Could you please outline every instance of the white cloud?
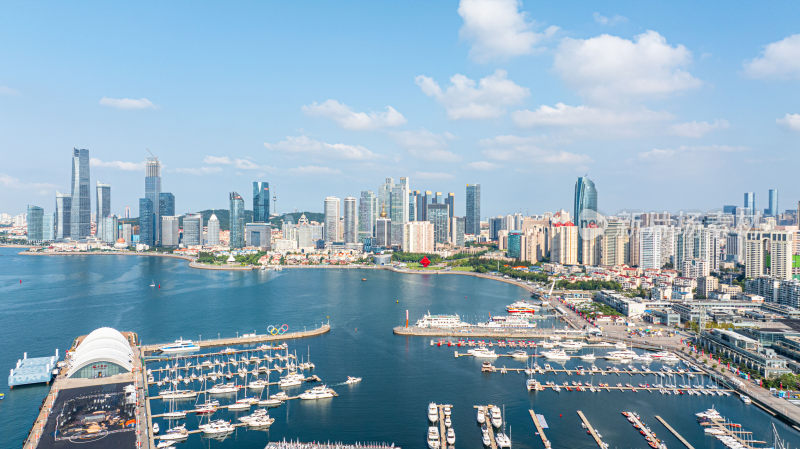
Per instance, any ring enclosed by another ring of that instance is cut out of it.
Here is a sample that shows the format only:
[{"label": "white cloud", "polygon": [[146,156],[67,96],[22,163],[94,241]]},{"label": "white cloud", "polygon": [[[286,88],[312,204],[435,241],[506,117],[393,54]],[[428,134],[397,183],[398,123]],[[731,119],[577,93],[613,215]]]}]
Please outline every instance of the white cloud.
[{"label": "white cloud", "polygon": [[348,106],[332,99],[329,99],[320,104],[315,102],[310,105],[303,106],[302,109],[307,115],[324,117],[333,120],[345,129],[356,130],[367,130],[388,127],[394,127],[402,125],[406,123],[406,118],[399,112],[390,106],[386,106],[385,111],[381,112],[355,112]]},{"label": "white cloud", "polygon": [[20,93],[16,90],[7,86],[4,86],[0,85],[0,96],[16,96]]},{"label": "white cloud", "polygon": [[439,84],[431,78],[423,75],[416,76],[415,81],[425,95],[433,98],[445,108],[450,119],[480,119],[497,117],[503,115],[508,107],[519,103],[530,94],[529,89],[520,86],[507,78],[507,71],[497,69],[493,74],[483,78],[477,82],[461,74],[457,74],[451,77],[449,86],[443,91]]},{"label": "white cloud", "polygon": [[701,82],[684,69],[692,62],[692,54],[684,45],[672,46],[667,43],[665,38],[655,31],[648,31],[630,40],[606,34],[588,39],[564,38],[556,52],[554,66],[560,77],[591,101],[615,103],[627,98],[640,98],[650,96],[662,96],[699,87]]},{"label": "white cloud", "polygon": [[461,0],[458,9],[458,13],[465,22],[460,30],[460,37],[471,42],[470,57],[479,62],[485,62],[495,59],[503,59],[532,53],[537,44],[553,35],[559,28],[551,25],[542,32],[534,32],[534,23],[527,20],[526,13],[519,10],[522,3],[518,0]]},{"label": "white cloud", "polygon": [[476,170],[485,170],[483,171],[493,170],[499,167],[499,165],[495,163],[487,161],[474,161],[467,164],[467,167]]},{"label": "white cloud", "polygon": [[364,160],[373,159],[378,156],[363,146],[338,143],[334,144],[318,141],[305,136],[288,136],[283,140],[276,143],[263,143],[267,149],[277,151],[294,154],[310,154],[348,160]]},{"label": "white cloud", "polygon": [[670,129],[672,134],[683,137],[696,138],[700,138],[711,132],[716,130],[729,128],[729,121],[722,119],[717,119],[712,122],[700,121],[695,121],[673,124]]},{"label": "white cloud", "polygon": [[597,12],[593,12],[593,17],[594,21],[599,24],[609,26],[613,26],[622,23],[627,22],[628,19],[625,17],[620,15],[616,15],[609,17],[603,15]]},{"label": "white cloud", "polygon": [[100,99],[99,104],[119,109],[130,110],[151,109],[155,109],[156,107],[149,99],[145,98],[136,99],[126,98],[114,98],[104,97]]},{"label": "white cloud", "polygon": [[275,167],[267,166],[263,166],[256,163],[249,159],[239,158],[231,158],[227,156],[218,156],[206,155],[203,159],[203,163],[209,166],[228,165],[243,170],[254,170],[273,171]]},{"label": "white cloud", "polygon": [[744,64],[745,73],[752,78],[771,79],[800,79],[800,34],[795,34],[787,37],[782,40],[768,44],[764,49],[760,56]]},{"label": "white cloud", "polygon": [[176,168],[174,171],[178,173],[194,175],[204,175],[218,173],[222,171],[222,168],[218,166],[202,166],[204,167],[190,168]]},{"label": "white cloud", "polygon": [[94,167],[98,167],[111,168],[126,171],[144,171],[145,167],[144,162],[114,161],[104,161],[97,158],[90,158],[90,166]]},{"label": "white cloud", "polygon": [[449,173],[441,172],[421,172],[419,171],[414,174],[415,178],[426,180],[444,180],[453,179],[454,175]]},{"label": "white cloud", "polygon": [[423,129],[406,131],[392,132],[391,135],[398,144],[406,149],[411,155],[425,160],[436,161],[457,161],[462,160],[460,156],[448,150],[449,141],[453,140],[456,137],[447,132],[439,134]]},{"label": "white cloud", "polygon": [[289,171],[294,174],[305,175],[326,175],[341,174],[341,170],[323,166],[308,165],[304,166],[301,166],[290,169]]},{"label": "white cloud", "polygon": [[218,156],[206,155],[203,160],[203,164],[214,165],[229,165],[232,163],[231,159],[227,156]]},{"label": "white cloud", "polygon": [[788,113],[783,117],[776,120],[777,123],[792,131],[800,131],[800,114],[794,113],[796,114]]},{"label": "white cloud", "polygon": [[523,127],[551,126],[558,127],[610,126],[630,125],[636,123],[652,122],[672,119],[671,113],[653,111],[643,108],[627,111],[620,111],[583,105],[572,106],[557,102],[556,106],[541,105],[537,110],[520,110],[513,113],[512,118],[517,125]]},{"label": "white cloud", "polygon": [[51,194],[56,187],[54,184],[46,183],[29,182],[21,181],[20,179],[4,173],[0,173],[0,186],[1,186],[7,189],[17,190],[34,191],[39,195],[46,195]]},{"label": "white cloud", "polygon": [[511,162],[515,163],[556,164],[584,165],[593,161],[588,155],[558,150],[543,149],[536,144],[538,138],[504,135],[489,139],[484,139],[479,144],[485,148],[482,152],[486,158],[495,161]]},{"label": "white cloud", "polygon": [[638,158],[643,160],[656,161],[670,159],[679,156],[684,157],[703,154],[720,153],[730,153],[746,151],[747,147],[740,146],[720,145],[711,145],[689,146],[683,145],[676,148],[655,148],[651,150],[639,153]]}]

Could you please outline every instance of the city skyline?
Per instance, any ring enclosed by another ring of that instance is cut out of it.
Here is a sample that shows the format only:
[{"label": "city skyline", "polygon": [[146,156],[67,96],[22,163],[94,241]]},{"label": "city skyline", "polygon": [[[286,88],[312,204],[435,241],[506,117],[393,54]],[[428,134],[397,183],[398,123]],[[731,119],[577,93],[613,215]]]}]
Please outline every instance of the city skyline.
[{"label": "city skyline", "polygon": [[[62,151],[74,146],[91,150],[93,178],[114,185],[113,213],[121,214],[124,205],[136,209],[146,147],[158,154],[183,211],[226,207],[224,192],[250,190],[238,178],[269,179],[280,198],[280,210],[317,210],[325,195],[345,197],[380,182],[381,175],[408,176],[413,185],[436,191],[456,191],[469,182],[483,185],[484,217],[510,211],[536,212],[569,207],[571,192],[550,187],[587,172],[604,189],[602,210],[706,210],[740,202],[741,191],[757,191],[757,204],[765,204],[769,187],[781,191],[786,209],[800,193],[789,181],[797,162],[798,96],[796,13],[790,2],[772,4],[768,11],[754,6],[722,10],[687,2],[648,5],[576,3],[567,14],[556,5],[499,1],[496,21],[479,22],[480,0],[464,0],[459,4],[414,2],[395,5],[257,5],[247,14],[238,14],[237,30],[209,25],[232,11],[212,8],[187,12],[178,5],[166,5],[158,19],[132,4],[112,17],[89,6],[40,8],[23,4],[11,6],[0,27],[0,34],[9,45],[0,56],[6,69],[0,78],[0,144],[9,149],[0,176],[0,210],[23,212],[29,203],[46,206],[56,191],[68,191],[69,181],[61,169]],[[606,73],[584,52],[622,55]],[[526,197],[525,205],[506,193],[510,187]],[[248,69],[225,74],[217,68],[231,65]],[[58,42],[40,36],[42,28],[59,35]],[[63,28],[84,28],[79,37]],[[68,68],[81,64],[81,76]]]}]

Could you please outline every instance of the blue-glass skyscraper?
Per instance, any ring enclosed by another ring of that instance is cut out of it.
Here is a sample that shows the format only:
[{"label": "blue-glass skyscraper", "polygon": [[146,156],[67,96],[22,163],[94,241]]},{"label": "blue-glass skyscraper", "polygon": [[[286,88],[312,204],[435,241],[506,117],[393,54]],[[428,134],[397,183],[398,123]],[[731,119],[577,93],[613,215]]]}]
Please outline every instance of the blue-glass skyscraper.
[{"label": "blue-glass skyscraper", "polygon": [[476,236],[480,234],[480,213],[481,199],[480,184],[475,184],[473,185],[467,184],[466,189],[465,202],[466,206],[465,229],[466,234],[476,235]]},{"label": "blue-glass skyscraper", "polygon": [[745,213],[750,216],[755,215],[756,206],[755,205],[755,192],[744,192],[744,205]]},{"label": "blue-glass skyscraper", "polygon": [[43,230],[43,218],[44,214],[42,208],[34,205],[28,205],[27,210],[27,215],[26,219],[27,223],[27,240],[30,242],[40,242],[44,239]]},{"label": "blue-glass skyscraper", "polygon": [[160,163],[157,157],[151,157],[146,160],[145,196],[150,202],[150,215],[147,216],[143,215],[140,208],[140,226],[143,219],[151,223],[152,229],[152,246],[160,245],[160,229],[161,225],[160,202],[161,184],[160,167]]},{"label": "blue-glass skyscraper", "polygon": [[152,201],[148,198],[139,198],[139,243],[140,243],[150,246],[155,246],[154,229],[154,210]]},{"label": "blue-glass skyscraper", "polygon": [[91,233],[91,217],[89,157],[89,153],[88,149],[80,149],[74,148],[72,160],[72,173],[70,222],[71,226],[70,235],[75,240],[88,237]]},{"label": "blue-glass skyscraper", "polygon": [[230,206],[230,248],[243,248],[245,244],[244,232],[245,228],[244,203],[243,197],[236,192],[232,192],[229,194]]},{"label": "blue-glass skyscraper", "polygon": [[175,197],[173,193],[167,192],[161,192],[159,195],[159,216],[175,216]]},{"label": "blue-glass skyscraper", "polygon": [[253,184],[253,222],[262,222],[264,223],[269,222],[270,212],[270,191],[268,182],[261,182],[255,181]]},{"label": "blue-glass skyscraper", "polygon": [[580,227],[584,227],[585,224],[581,223],[581,215],[584,210],[591,210],[597,213],[597,192],[594,184],[592,180],[585,176],[578,178],[575,185],[574,198],[574,214],[573,221],[576,226]]},{"label": "blue-glass skyscraper", "polygon": [[765,211],[765,215],[775,217],[779,214],[778,195],[778,189],[769,189],[768,194],[768,207]]}]

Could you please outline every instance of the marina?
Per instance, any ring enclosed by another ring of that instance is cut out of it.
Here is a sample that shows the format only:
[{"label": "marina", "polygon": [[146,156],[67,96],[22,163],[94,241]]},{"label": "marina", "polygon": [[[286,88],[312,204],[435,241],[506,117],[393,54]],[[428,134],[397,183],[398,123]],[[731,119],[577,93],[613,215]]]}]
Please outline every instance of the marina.
[{"label": "marina", "polygon": [[546,421],[544,421],[544,417],[540,415],[536,415],[533,409],[530,409],[529,412],[532,420],[534,424],[536,430],[536,434],[541,438],[543,446],[547,449],[551,448],[553,446],[545,434],[544,429],[546,425]]},{"label": "marina", "polygon": [[655,418],[668,430],[688,449],[694,449],[694,447],[682,436],[671,426],[662,418],[658,415],[655,415]]},{"label": "marina", "polygon": [[581,410],[577,410],[577,413],[582,422],[582,426],[586,429],[588,434],[592,437],[600,449],[605,449],[608,447],[608,443],[603,442],[598,432],[594,428],[585,416]]}]

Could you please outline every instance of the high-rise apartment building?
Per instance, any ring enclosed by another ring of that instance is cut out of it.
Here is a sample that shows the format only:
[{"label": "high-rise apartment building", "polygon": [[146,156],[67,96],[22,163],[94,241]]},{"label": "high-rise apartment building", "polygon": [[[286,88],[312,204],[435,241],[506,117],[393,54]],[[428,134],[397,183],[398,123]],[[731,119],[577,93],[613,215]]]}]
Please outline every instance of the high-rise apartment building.
[{"label": "high-rise apartment building", "polygon": [[208,221],[207,230],[206,242],[208,246],[215,246],[220,244],[219,236],[220,232],[220,225],[219,220],[216,215],[212,213]]},{"label": "high-rise apartment building", "polygon": [[229,194],[230,210],[230,248],[243,248],[245,245],[245,239],[244,232],[245,230],[244,201],[241,195],[236,192],[232,192]]},{"label": "high-rise apartment building", "polygon": [[203,218],[201,214],[186,214],[183,218],[183,234],[182,241],[185,247],[200,245],[202,244]]},{"label": "high-rise apartment building", "polygon": [[151,214],[148,216],[143,216],[140,210],[140,221],[144,219],[152,223],[153,230],[152,245],[159,246],[161,241],[160,227],[161,223],[160,216],[160,200],[161,186],[160,163],[157,157],[149,157],[145,163],[145,197],[151,202]]},{"label": "high-rise apartment building", "polygon": [[578,262],[577,258],[578,236],[578,228],[570,221],[565,223],[554,223],[551,227],[551,242],[550,246],[551,256],[551,261],[557,263],[564,265],[576,265]]},{"label": "high-rise apartment building", "polygon": [[388,218],[386,212],[382,210],[380,217],[376,221],[375,241],[377,246],[384,247],[391,247],[391,219]]},{"label": "high-rise apartment building", "polygon": [[71,229],[70,234],[71,238],[76,240],[90,236],[91,232],[91,213],[90,190],[90,174],[89,153],[89,149],[80,149],[74,148],[72,160],[71,208],[70,217]]},{"label": "high-rise apartment building", "polygon": [[480,235],[481,192],[480,188],[480,184],[467,184],[465,198],[466,209],[465,224],[465,232],[469,235]]},{"label": "high-rise apartment building", "polygon": [[50,242],[55,240],[55,215],[52,213],[44,213],[42,219],[42,240],[45,242]]},{"label": "high-rise apartment building", "polygon": [[324,241],[327,243],[338,241],[340,218],[340,200],[338,197],[330,196],[325,198],[324,203]]},{"label": "high-rise apartment building", "polygon": [[102,218],[102,233],[99,238],[104,242],[111,245],[115,244],[119,236],[119,228],[118,217],[115,215],[110,215]]},{"label": "high-rise apartment building", "polygon": [[55,219],[55,239],[65,239],[71,237],[71,206],[72,196],[64,193],[56,192]]},{"label": "high-rise apartment building", "polygon": [[358,241],[363,241],[364,238],[369,237],[373,237],[375,234],[375,224],[380,212],[378,208],[378,201],[376,195],[371,191],[362,191],[360,196],[359,205],[358,234]]},{"label": "high-rise apartment building", "polygon": [[412,222],[404,223],[403,239],[402,246],[403,251],[415,253],[429,253],[433,252],[435,248],[434,233],[434,227],[433,223],[426,221],[416,221]]},{"label": "high-rise apartment building", "polygon": [[270,194],[269,183],[267,182],[253,181],[253,221],[259,223],[268,223],[270,218]]},{"label": "high-rise apartment building", "polygon": [[748,231],[745,235],[745,274],[747,278],[755,278],[761,276],[768,276],[778,279],[792,279],[792,259],[795,235],[793,231]]},{"label": "high-rise apartment building", "polygon": [[358,223],[357,200],[355,197],[346,197],[344,200],[343,238],[345,243],[358,243]]},{"label": "high-rise apartment building", "polygon": [[161,223],[162,237],[161,246],[168,247],[178,247],[180,240],[179,217],[175,216],[161,216]]},{"label": "high-rise apartment building", "polygon": [[463,247],[465,244],[465,217],[453,217],[451,231],[451,239],[455,247]]},{"label": "high-rise apartment building", "polygon": [[625,247],[628,240],[627,232],[627,228],[624,222],[617,220],[613,221],[609,221],[603,233],[602,239],[601,258],[601,264],[607,266],[617,266],[625,263]]},{"label": "high-rise apartment building", "polygon": [[448,208],[449,216],[449,220],[448,220],[450,228],[454,227],[453,226],[454,210],[455,204],[454,193],[450,192],[445,199],[445,204],[447,204]]},{"label": "high-rise apartment building", "polygon": [[447,204],[441,203],[435,203],[427,206],[427,221],[433,224],[434,228],[434,242],[437,244],[446,244],[449,240],[449,208]]},{"label": "high-rise apartment building", "polygon": [[111,186],[108,184],[100,183],[99,180],[96,184],[96,220],[95,220],[97,228],[96,236],[102,239],[103,232],[104,218],[111,215]]},{"label": "high-rise apartment building", "polygon": [[659,227],[646,227],[640,229],[639,236],[639,267],[645,269],[660,269],[662,260],[661,255],[662,245],[661,241],[662,237],[662,229]]}]

